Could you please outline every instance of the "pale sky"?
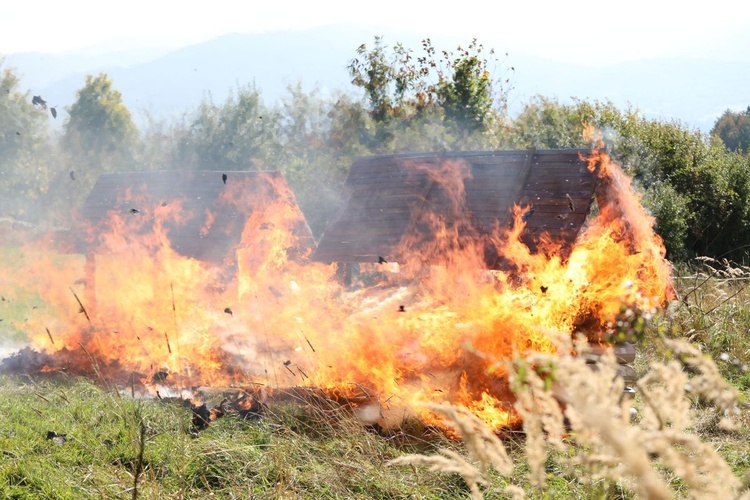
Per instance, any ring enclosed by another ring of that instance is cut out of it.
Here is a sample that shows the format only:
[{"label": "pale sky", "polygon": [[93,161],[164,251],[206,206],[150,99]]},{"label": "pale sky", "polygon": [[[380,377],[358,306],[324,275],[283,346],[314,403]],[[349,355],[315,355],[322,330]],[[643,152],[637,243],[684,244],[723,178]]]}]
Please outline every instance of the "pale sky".
[{"label": "pale sky", "polygon": [[34,2],[5,2],[0,11],[0,54],[34,51],[57,53],[84,49],[174,47],[202,41],[227,33],[305,29],[330,24],[362,24],[414,31],[422,36],[450,35],[463,39],[478,38],[486,46],[502,51],[515,51],[572,62],[618,61],[666,56],[697,56],[723,59],[750,59],[750,46],[739,46],[730,40],[747,39],[750,32],[750,2],[739,0],[688,1],[632,0],[628,2],[576,0],[458,1],[410,2],[406,0],[343,1],[335,0],[246,1],[212,0],[126,0],[38,0]]}]

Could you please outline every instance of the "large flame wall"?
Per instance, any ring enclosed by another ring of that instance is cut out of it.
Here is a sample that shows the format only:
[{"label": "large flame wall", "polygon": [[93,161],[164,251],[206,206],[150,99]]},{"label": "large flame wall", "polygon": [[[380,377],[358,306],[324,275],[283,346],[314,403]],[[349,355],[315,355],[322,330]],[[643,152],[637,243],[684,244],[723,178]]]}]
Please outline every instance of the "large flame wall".
[{"label": "large flame wall", "polygon": [[[503,375],[503,362],[532,350],[553,351],[555,336],[583,330],[595,336],[606,333],[622,304],[650,308],[664,303],[670,295],[670,267],[664,258],[664,249],[625,174],[604,155],[591,158],[599,173],[598,209],[563,260],[552,243],[533,254],[519,241],[525,207],[516,207],[513,229],[497,231],[489,241],[509,265],[498,271],[483,270],[487,239],[476,237],[458,221],[449,225],[426,214],[420,224],[437,236],[421,247],[409,236],[401,243],[414,246],[406,262],[363,265],[360,285],[344,288],[337,279],[335,266],[309,262],[301,254],[289,259],[290,249],[298,249],[295,232],[300,220],[292,194],[282,184],[255,196],[268,196],[247,218],[241,241],[221,267],[179,255],[170,245],[169,231],[181,218],[180,206],[155,207],[146,232],[141,218],[111,212],[108,234],[91,234],[90,243],[94,245],[95,281],[87,281],[84,257],[60,255],[36,242],[26,245],[12,267],[0,267],[5,300],[37,295],[43,303],[12,324],[27,335],[30,347],[49,355],[51,368],[110,377],[123,384],[134,376],[147,388],[168,386],[177,389],[202,385],[263,384],[270,387],[313,386],[343,396],[364,396],[379,404],[386,421],[421,412],[419,403],[447,401],[467,406],[493,426],[509,424],[508,401],[513,400]],[[443,174],[460,210],[462,203],[461,185],[467,173],[458,165],[446,165]],[[224,203],[242,205],[242,192],[228,191]],[[206,214],[207,225],[215,218]]]}]

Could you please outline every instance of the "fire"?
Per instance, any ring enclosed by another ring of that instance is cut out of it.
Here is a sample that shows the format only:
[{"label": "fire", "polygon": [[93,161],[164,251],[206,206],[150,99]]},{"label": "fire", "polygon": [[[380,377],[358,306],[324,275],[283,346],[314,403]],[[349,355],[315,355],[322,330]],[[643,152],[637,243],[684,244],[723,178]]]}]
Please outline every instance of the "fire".
[{"label": "fire", "polygon": [[[566,256],[551,240],[534,254],[519,239],[528,207],[515,207],[512,229],[497,228],[491,236],[480,236],[460,220],[450,225],[437,217],[424,216],[417,225],[436,237],[424,242],[412,233],[401,244],[413,250],[405,262],[363,265],[363,282],[357,287],[344,287],[337,278],[335,266],[308,261],[309,248],[300,243],[300,215],[291,192],[277,177],[265,176],[254,184],[228,181],[218,201],[220,207],[251,213],[241,223],[241,239],[218,264],[183,255],[174,243],[174,235],[191,216],[202,217],[201,237],[227,230],[218,213],[207,211],[197,214],[187,208],[188,200],[160,203],[135,188],[124,197],[138,212],[111,211],[107,217],[108,233],[98,233],[96,224],[88,228],[87,243],[96,256],[61,255],[36,243],[28,244],[15,268],[0,268],[7,295],[37,294],[45,304],[13,325],[27,334],[29,345],[47,355],[53,365],[57,354],[76,352],[78,356],[60,356],[54,368],[85,374],[97,373],[122,384],[137,379],[147,390],[175,390],[199,386],[312,387],[337,396],[367,400],[360,413],[387,426],[411,414],[438,423],[422,406],[426,402],[463,404],[496,429],[514,423],[513,395],[507,385],[504,362],[531,351],[554,352],[556,335],[585,331],[594,338],[606,333],[622,304],[648,308],[663,304],[671,295],[671,272],[660,238],[653,232],[653,219],[644,211],[626,175],[600,150],[595,148],[589,160],[600,176],[597,209]],[[459,162],[447,162],[433,173],[452,198],[457,214],[465,208],[462,187],[468,173]],[[484,270],[484,255],[490,249],[503,257],[501,270]]]}]

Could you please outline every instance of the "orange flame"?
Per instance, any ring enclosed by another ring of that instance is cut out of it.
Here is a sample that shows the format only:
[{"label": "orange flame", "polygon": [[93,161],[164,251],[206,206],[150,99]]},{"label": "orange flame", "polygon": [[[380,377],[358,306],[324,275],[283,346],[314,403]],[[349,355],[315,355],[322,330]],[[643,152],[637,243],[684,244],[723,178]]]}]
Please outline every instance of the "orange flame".
[{"label": "orange flame", "polygon": [[[588,221],[568,255],[563,256],[551,240],[536,254],[520,241],[524,209],[515,207],[513,227],[481,237],[460,221],[452,226],[437,216],[415,221],[435,237],[371,286],[344,288],[336,278],[335,266],[308,262],[309,247],[300,242],[302,217],[286,184],[270,177],[257,184],[229,183],[220,198],[220,206],[248,212],[239,243],[219,265],[184,256],[174,248],[169,236],[192,215],[181,203],[159,204],[132,190],[125,197],[143,210],[138,214],[109,213],[108,224],[113,230],[101,235],[91,226],[88,241],[97,254],[89,259],[88,291],[78,278],[86,274],[84,257],[55,255],[36,244],[26,245],[19,269],[0,268],[2,279],[14,293],[36,293],[46,304],[14,327],[27,333],[31,347],[48,354],[86,349],[88,362],[96,362],[102,375],[125,381],[133,374],[152,391],[210,385],[238,385],[258,383],[274,387],[311,386],[348,397],[361,397],[379,408],[378,420],[388,425],[413,414],[438,424],[420,405],[427,402],[449,402],[466,406],[497,429],[515,421],[502,361],[533,351],[555,351],[555,335],[584,331],[594,337],[605,333],[623,303],[648,308],[663,304],[671,296],[671,270],[661,240],[653,231],[653,219],[644,211],[626,176],[602,150],[595,149],[589,161],[599,165],[598,213]],[[467,174],[458,164],[446,164],[437,172],[458,213],[465,209],[462,187]],[[219,213],[204,213],[200,236],[221,230]],[[497,271],[483,270],[488,248],[510,264]],[[418,243],[414,232],[403,241],[405,249]],[[90,368],[71,366],[65,368],[90,374]]]}]

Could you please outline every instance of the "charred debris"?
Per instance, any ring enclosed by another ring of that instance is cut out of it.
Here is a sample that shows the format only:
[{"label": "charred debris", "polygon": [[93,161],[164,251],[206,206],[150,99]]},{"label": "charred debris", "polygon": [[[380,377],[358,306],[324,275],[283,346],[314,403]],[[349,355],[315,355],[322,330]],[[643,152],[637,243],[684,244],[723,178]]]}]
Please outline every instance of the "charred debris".
[{"label": "charred debris", "polygon": [[223,417],[228,416],[245,420],[258,420],[267,412],[267,406],[261,401],[258,392],[238,389],[225,391],[222,395],[222,399],[218,403],[211,405],[206,401],[206,394],[197,391],[194,398],[180,400],[185,406],[190,408],[192,414],[190,432],[195,434],[208,428],[211,422]]}]

